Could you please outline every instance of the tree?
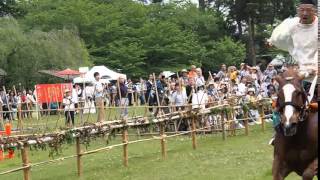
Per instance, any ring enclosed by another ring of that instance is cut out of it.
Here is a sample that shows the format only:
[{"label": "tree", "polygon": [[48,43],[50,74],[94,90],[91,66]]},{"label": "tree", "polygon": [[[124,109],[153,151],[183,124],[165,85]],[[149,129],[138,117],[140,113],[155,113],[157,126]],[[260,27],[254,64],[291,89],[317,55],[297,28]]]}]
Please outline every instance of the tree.
[{"label": "tree", "polygon": [[[159,72],[163,70],[180,70],[194,63],[199,65],[207,59],[217,42],[226,42],[221,40],[224,36],[228,36],[227,26],[222,15],[213,10],[200,11],[194,4],[188,3],[171,3],[167,4],[155,3],[146,6],[141,3],[128,0],[71,0],[67,1],[63,0],[47,0],[37,1],[29,0],[23,5],[26,9],[27,13],[25,17],[19,19],[26,29],[35,28],[47,32],[53,29],[78,29],[79,35],[84,41],[90,55],[90,59],[93,64],[100,65],[107,65],[108,67],[116,69],[121,68],[128,76],[137,77],[143,76],[153,72]],[[209,64],[206,64],[208,68],[216,67],[214,61]]]},{"label": "tree", "polygon": [[32,30],[28,32],[24,32],[13,18],[0,18],[0,34],[1,42],[0,51],[0,60],[1,66],[8,72],[7,82],[14,84],[22,83],[23,86],[29,87],[44,80],[46,83],[47,79],[42,79],[42,76],[38,72],[39,70],[48,69],[63,69],[67,67],[73,68],[77,68],[81,65],[90,65],[88,58],[88,53],[82,42],[77,35],[76,31],[66,30],[67,29],[57,30],[53,30],[49,32],[44,32],[37,30]]}]

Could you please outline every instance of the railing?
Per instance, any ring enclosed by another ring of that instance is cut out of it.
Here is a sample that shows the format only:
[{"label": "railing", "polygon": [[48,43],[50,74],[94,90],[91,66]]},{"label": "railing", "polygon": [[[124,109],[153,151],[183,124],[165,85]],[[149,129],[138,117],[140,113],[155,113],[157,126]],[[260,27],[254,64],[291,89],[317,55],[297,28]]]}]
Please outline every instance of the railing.
[{"label": "railing", "polygon": [[[23,171],[24,180],[30,179],[31,173],[30,168],[40,166],[47,164],[59,162],[68,159],[73,158],[77,158],[77,170],[79,178],[83,174],[81,157],[87,155],[103,151],[107,151],[117,147],[123,147],[123,165],[128,167],[128,153],[129,155],[128,146],[130,144],[155,140],[160,140],[162,158],[166,160],[167,154],[166,139],[191,133],[193,150],[197,148],[197,132],[211,132],[216,131],[221,132],[223,141],[227,139],[227,133],[232,136],[236,134],[236,130],[235,123],[240,121],[243,122],[245,129],[245,135],[249,135],[249,127],[248,123],[251,118],[249,116],[249,110],[246,104],[239,105],[235,104],[228,104],[227,102],[223,104],[215,106],[208,104],[206,109],[194,109],[191,105],[187,105],[184,111],[177,111],[166,114],[161,113],[154,117],[145,117],[147,116],[129,118],[123,117],[118,120],[109,121],[99,120],[95,123],[88,125],[65,130],[54,133],[54,132],[43,134],[31,134],[17,135],[1,138],[0,144],[4,149],[14,147],[16,147],[21,150],[23,166],[2,172],[0,172],[0,175],[8,174],[18,171]],[[67,134],[71,134],[76,140],[76,154],[51,160],[43,161],[44,162],[31,163],[28,156],[28,147],[37,144],[55,142],[59,136],[59,138],[63,138]],[[108,146],[93,150],[87,151],[82,151],[80,141],[82,137],[81,133],[86,132],[92,135],[97,135],[103,133],[110,135],[112,130],[119,129],[122,131],[122,143]],[[158,129],[156,133],[160,136],[155,137],[131,141],[128,140],[128,129],[129,127],[138,129],[151,124],[156,124]],[[169,123],[176,123],[182,120],[189,121],[189,130],[181,132],[177,131],[173,132],[165,132],[165,126]],[[261,121],[261,127],[262,131],[265,131],[265,118],[269,115],[265,115],[265,110],[270,108],[269,99],[263,99],[256,104],[259,110]],[[213,124],[200,123],[203,117],[209,117],[209,116],[218,118],[217,123]],[[239,111],[243,111],[244,116],[240,119],[235,119],[235,110]],[[170,108],[173,106],[158,106],[156,108]],[[104,108],[105,107],[100,107],[100,114]],[[166,135],[170,133],[174,133],[171,135]],[[148,106],[143,107],[148,109]]]}]

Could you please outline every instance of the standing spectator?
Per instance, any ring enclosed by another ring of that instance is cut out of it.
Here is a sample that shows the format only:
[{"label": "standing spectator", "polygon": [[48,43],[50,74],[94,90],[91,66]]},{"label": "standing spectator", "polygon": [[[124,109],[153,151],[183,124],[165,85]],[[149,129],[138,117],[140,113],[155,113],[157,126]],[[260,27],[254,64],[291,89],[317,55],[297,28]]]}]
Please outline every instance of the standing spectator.
[{"label": "standing spectator", "polygon": [[242,77],[241,81],[238,85],[238,90],[236,94],[239,96],[245,96],[247,91],[247,85],[246,87],[247,83],[247,79],[246,77]]},{"label": "standing spectator", "polygon": [[104,87],[101,81],[100,80],[100,74],[97,72],[95,72],[94,75],[94,97],[96,105],[97,106],[99,111],[98,112],[98,121],[102,121],[104,118],[104,106],[103,93]]},{"label": "standing spectator", "polygon": [[188,77],[191,78],[195,78],[197,76],[196,67],[195,65],[191,65],[191,68],[188,74]]},{"label": "standing spectator", "polygon": [[197,68],[196,70],[197,76],[195,77],[196,87],[204,86],[205,84],[205,82],[204,77],[203,77],[201,68]]},{"label": "standing spectator", "polygon": [[66,91],[65,89],[65,97],[63,99],[63,103],[62,103],[64,107],[66,123],[67,126],[70,127],[74,126],[74,122],[75,106],[75,102],[74,104],[73,99],[71,95],[71,91],[67,89]]},{"label": "standing spectator", "polygon": [[183,110],[186,103],[187,103],[187,99],[188,99],[186,94],[181,90],[183,89],[181,89],[179,84],[175,84],[175,90],[172,95],[172,98],[171,99],[174,106],[176,106],[176,110]]},{"label": "standing spectator", "polygon": [[27,94],[26,100],[28,113],[28,117],[31,118],[32,118],[32,112],[33,106],[36,102],[34,97],[33,94],[32,90],[29,90]]},{"label": "standing spectator", "polygon": [[193,93],[192,98],[192,107],[193,109],[197,108],[201,108],[199,109],[204,110],[206,105],[207,104],[209,99],[207,94],[204,90],[204,86],[199,86],[201,87],[197,87],[197,92],[195,93]]},{"label": "standing spectator", "polygon": [[208,87],[207,92],[209,97],[209,101],[211,102],[219,100],[218,99],[218,92],[216,88],[215,84],[212,79],[208,84]]},{"label": "standing spectator", "polygon": [[78,92],[80,88],[79,85],[78,86],[77,84],[73,86],[72,91],[72,101],[74,102],[75,108],[75,112],[77,112],[78,106],[79,105]]},{"label": "standing spectator", "polygon": [[238,74],[237,69],[233,66],[229,68],[231,69],[230,70],[228,74],[229,74],[229,78],[232,84],[232,86],[236,84],[237,80],[237,76]]},{"label": "standing spectator", "polygon": [[118,92],[117,98],[119,102],[120,103],[118,103],[121,108],[120,109],[120,113],[121,117],[127,117],[128,113],[128,109],[127,107],[129,102],[128,99],[128,88],[125,83],[125,79],[122,77],[120,77],[119,80],[119,88],[117,92]]},{"label": "standing spectator", "polygon": [[146,91],[145,98],[148,103],[149,107],[150,105],[149,110],[149,112],[151,112],[154,110],[150,107],[154,105],[155,99],[154,88],[153,90],[154,84],[154,79],[152,74],[149,75],[149,79],[146,83]]},{"label": "standing spectator", "polygon": [[272,64],[268,64],[267,69],[265,70],[263,74],[265,77],[265,79],[270,79],[270,80],[277,75],[277,71],[275,70],[273,65]]},{"label": "standing spectator", "polygon": [[8,99],[9,103],[9,109],[11,112],[10,111],[11,115],[10,116],[11,120],[16,120],[17,116],[17,111],[18,101],[17,97],[13,91],[11,91],[10,90]]},{"label": "standing spectator", "polygon": [[225,64],[221,64],[221,68],[219,72],[217,73],[216,78],[220,79],[218,80],[220,81],[224,79],[225,77],[226,79],[227,73],[227,69]]},{"label": "standing spectator", "polygon": [[134,104],[132,103],[134,98],[133,95],[133,84],[131,80],[132,79],[128,79],[126,84],[128,91],[128,96],[129,106],[131,106]]},{"label": "standing spectator", "polygon": [[185,90],[185,88],[188,84],[189,83],[188,80],[189,82],[188,71],[186,69],[182,69],[181,74],[182,72],[182,77],[180,77],[181,82],[182,84],[182,86]]},{"label": "standing spectator", "polygon": [[2,103],[3,119],[6,120],[4,119],[10,120],[10,113],[7,111],[9,111],[8,98],[7,93],[6,95],[5,91],[1,91],[0,94],[1,92],[0,96],[2,100],[1,99]]},{"label": "standing spectator", "polygon": [[[28,113],[29,112],[25,112],[28,110],[27,100],[27,97],[26,90],[23,90],[21,96],[21,109],[23,113],[22,112],[22,117],[25,118],[27,117]],[[43,113],[42,111],[41,116]]]},{"label": "standing spectator", "polygon": [[239,80],[240,80],[244,77],[249,76],[250,73],[249,68],[247,64],[243,63],[240,70],[239,75]]},{"label": "standing spectator", "polygon": [[193,92],[194,94],[196,91],[196,87],[194,78],[189,78],[189,82],[187,86],[186,87],[186,93],[189,100],[188,104],[189,103],[193,102],[192,101]]}]

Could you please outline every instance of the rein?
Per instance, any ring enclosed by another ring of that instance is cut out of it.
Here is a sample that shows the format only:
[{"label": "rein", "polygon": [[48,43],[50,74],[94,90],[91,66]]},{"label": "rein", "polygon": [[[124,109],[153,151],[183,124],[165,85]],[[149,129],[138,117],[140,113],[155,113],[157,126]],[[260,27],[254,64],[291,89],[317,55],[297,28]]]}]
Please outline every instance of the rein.
[{"label": "rein", "polygon": [[[308,97],[307,92],[303,89],[305,88],[301,88],[304,90],[301,93],[306,97],[306,101],[302,104],[305,104],[301,106],[302,105],[297,105],[297,104],[291,101],[282,103],[279,103],[280,106],[278,106],[279,110],[281,110],[282,111],[287,105],[292,106],[298,111],[300,112],[299,121],[304,121],[308,111],[308,107],[310,103],[307,97]],[[290,80],[286,83],[289,83],[292,79],[291,77],[286,80]]]}]

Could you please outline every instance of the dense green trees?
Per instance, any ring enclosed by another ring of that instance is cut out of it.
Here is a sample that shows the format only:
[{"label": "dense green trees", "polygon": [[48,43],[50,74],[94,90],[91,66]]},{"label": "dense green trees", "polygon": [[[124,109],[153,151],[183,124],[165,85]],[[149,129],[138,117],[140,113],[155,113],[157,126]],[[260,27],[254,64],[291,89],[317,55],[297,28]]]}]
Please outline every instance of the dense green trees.
[{"label": "dense green trees", "polygon": [[[223,17],[214,11],[200,12],[196,6],[191,4],[187,4],[183,6],[178,6],[174,4],[161,5],[157,3],[148,6],[128,0],[117,1],[113,0],[106,1],[96,0],[71,0],[67,1],[57,0],[44,0],[26,3],[28,11],[26,15],[21,21],[27,27],[38,28],[45,31],[53,29],[70,28],[77,28],[81,38],[83,38],[89,51],[91,61],[95,64],[103,64],[116,69],[120,68],[130,76],[137,77],[146,75],[152,72],[159,72],[163,70],[177,70],[186,67],[193,63],[201,66],[203,61],[208,69],[216,68],[215,59],[219,59],[220,64],[221,59],[230,58],[230,55],[226,56],[220,56],[221,53],[213,53],[213,46],[227,35],[226,23],[224,22]],[[244,53],[235,53],[231,53],[232,59],[237,62],[226,61],[232,64],[244,60]],[[243,52],[246,50],[231,39],[227,42],[232,44],[239,50]],[[220,42],[219,46],[224,46]],[[211,55],[215,54],[215,58]]]},{"label": "dense green trees", "polygon": [[42,79],[43,75],[38,73],[39,70],[48,69],[63,69],[67,67],[76,68],[80,65],[90,65],[88,53],[83,43],[77,35],[76,31],[68,30],[64,29],[60,30],[52,30],[48,32],[44,32],[39,30],[32,30],[27,32],[23,31],[14,18],[0,18],[0,67],[6,70],[8,75],[7,80],[8,84],[16,84],[20,83],[25,86],[30,86],[37,82],[45,81],[48,79]]},{"label": "dense green trees", "polygon": [[[12,14],[17,20],[2,18],[0,26],[0,62],[2,67],[8,71],[10,81],[17,75],[17,71],[27,71],[22,69],[14,70],[13,64],[25,63],[29,61],[34,63],[33,70],[45,68],[62,68],[89,64],[104,65],[116,69],[121,69],[131,77],[145,76],[149,73],[165,70],[177,70],[187,67],[191,64],[196,64],[201,66],[206,70],[216,71],[220,63],[225,63],[231,65],[236,65],[245,60],[248,41],[248,17],[251,11],[247,11],[247,1],[211,0],[207,2],[215,4],[211,7],[204,3],[199,8],[192,4],[188,3],[177,5],[173,3],[163,5],[157,1],[148,6],[128,0],[32,0],[18,1],[10,0],[10,8],[5,8],[0,5],[2,14]],[[264,15],[279,1],[269,0],[262,0],[256,7],[253,24],[253,32],[258,41],[254,41],[259,53],[266,53],[262,42],[265,37],[269,36],[272,26],[281,15],[286,16],[293,13],[287,8],[283,8],[283,2],[280,7],[272,9],[270,16]],[[31,78],[34,81],[39,80],[35,73]],[[280,13],[281,8],[288,11]]]}]

